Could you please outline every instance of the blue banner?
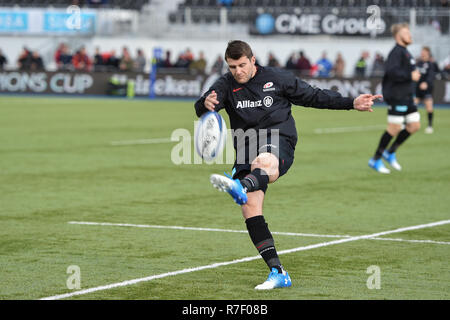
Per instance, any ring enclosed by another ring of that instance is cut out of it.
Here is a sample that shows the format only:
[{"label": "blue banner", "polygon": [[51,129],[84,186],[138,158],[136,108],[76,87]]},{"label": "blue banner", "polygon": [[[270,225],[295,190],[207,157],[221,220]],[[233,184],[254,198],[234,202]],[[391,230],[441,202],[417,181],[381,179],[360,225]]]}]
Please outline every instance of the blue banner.
[{"label": "blue banner", "polygon": [[91,34],[95,33],[96,21],[96,13],[74,13],[70,14],[66,13],[45,13],[44,16],[43,27],[43,31],[47,33],[62,33],[66,34],[71,33]]},{"label": "blue banner", "polygon": [[0,32],[24,32],[28,31],[28,19],[29,21],[28,13],[24,12],[16,12],[12,11],[10,12],[6,11],[2,11],[0,14]]}]

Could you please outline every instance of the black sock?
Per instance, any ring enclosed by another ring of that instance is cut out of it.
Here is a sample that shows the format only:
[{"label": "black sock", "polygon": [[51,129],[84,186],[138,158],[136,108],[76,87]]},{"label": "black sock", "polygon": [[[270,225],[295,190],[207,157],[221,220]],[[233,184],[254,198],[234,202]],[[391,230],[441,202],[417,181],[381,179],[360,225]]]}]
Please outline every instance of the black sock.
[{"label": "black sock", "polygon": [[404,129],[398,134],[397,138],[392,145],[388,151],[390,153],[394,153],[397,149],[410,135],[410,133],[405,129]]},{"label": "black sock", "polygon": [[392,138],[392,136],[386,131],[385,131],[382,136],[380,140],[379,144],[375,153],[374,158],[376,160],[380,159],[382,156],[383,151],[385,150]]},{"label": "black sock", "polygon": [[431,127],[432,127],[433,117],[433,112],[429,112],[428,115],[428,126]]},{"label": "black sock", "polygon": [[246,219],[246,225],[251,239],[256,248],[266,263],[270,270],[273,268],[277,269],[279,273],[282,273],[282,267],[274,245],[274,240],[271,234],[265,221],[264,216],[260,215]]},{"label": "black sock", "polygon": [[263,170],[259,168],[255,168],[251,173],[246,176],[241,180],[240,181],[243,187],[246,188],[247,192],[251,192],[259,190],[261,190],[265,191],[269,182],[269,177],[267,173]]}]

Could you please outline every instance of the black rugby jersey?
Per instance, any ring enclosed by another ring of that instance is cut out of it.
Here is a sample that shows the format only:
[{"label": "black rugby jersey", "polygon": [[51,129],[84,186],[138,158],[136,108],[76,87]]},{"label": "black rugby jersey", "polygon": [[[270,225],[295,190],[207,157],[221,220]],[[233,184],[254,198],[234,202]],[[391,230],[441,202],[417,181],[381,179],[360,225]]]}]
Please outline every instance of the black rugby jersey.
[{"label": "black rugby jersey", "polygon": [[433,62],[429,61],[425,61],[419,60],[417,63],[417,67],[419,71],[421,74],[420,80],[418,81],[418,85],[423,82],[427,83],[429,88],[432,87],[435,79],[436,74],[436,70],[435,65]]},{"label": "black rugby jersey", "polygon": [[404,47],[398,44],[391,50],[385,63],[385,73],[382,82],[383,99],[390,105],[402,104],[409,105],[413,105],[413,98],[415,87],[411,74],[416,69],[416,63],[410,52]]},{"label": "black rugby jersey", "polygon": [[230,72],[220,77],[202,97],[196,101],[195,106],[196,113],[199,117],[208,110],[204,107],[205,98],[214,90],[217,94],[219,104],[215,106],[215,111],[225,109],[230,119],[231,129],[241,129],[245,130],[252,129],[279,129],[279,134],[288,138],[295,147],[297,140],[297,131],[291,111],[291,104],[322,109],[349,110],[353,109],[353,99],[340,96],[339,92],[314,88],[288,71],[277,68],[257,66],[257,71],[254,77],[244,84],[238,84]]}]

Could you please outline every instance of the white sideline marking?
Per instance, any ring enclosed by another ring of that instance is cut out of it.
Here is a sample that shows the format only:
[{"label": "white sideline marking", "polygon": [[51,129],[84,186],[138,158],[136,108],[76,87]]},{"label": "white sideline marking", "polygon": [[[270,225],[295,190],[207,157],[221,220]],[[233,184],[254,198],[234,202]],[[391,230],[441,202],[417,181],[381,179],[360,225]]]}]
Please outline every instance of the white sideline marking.
[{"label": "white sideline marking", "polygon": [[[155,225],[137,224],[116,223],[100,222],[69,221],[68,224],[87,225],[107,226],[130,227],[143,228],[166,229],[182,230],[203,231],[218,232],[239,233],[243,233],[247,234],[249,232],[246,230],[236,230],[226,229],[210,228],[194,227],[172,226]],[[272,234],[277,235],[307,237],[330,238],[349,238],[353,236],[347,235],[333,235],[319,234],[303,233],[281,232],[271,231]],[[414,240],[394,238],[370,238],[370,240],[376,240],[395,241],[402,242],[421,243],[442,244],[446,245],[450,245],[450,242],[441,241],[425,240]]]},{"label": "white sideline marking", "polygon": [[[235,233],[248,233],[248,230],[234,230],[226,229],[208,228],[194,227],[172,226],[153,225],[139,224],[111,223],[105,222],[96,222],[70,221],[69,224],[89,225],[106,226],[132,227],[141,228],[167,229],[183,230],[202,231],[224,232]],[[279,235],[295,236],[314,237],[335,238],[339,238],[352,237],[347,235],[329,235],[315,234],[301,233],[279,232],[271,232],[272,234]]]},{"label": "white sideline marking", "polygon": [[[147,282],[156,279],[199,271],[216,268],[229,265],[256,260],[261,258],[259,255],[257,256],[247,257],[230,261],[215,263],[198,267],[184,269],[176,271],[135,279],[87,289],[72,292],[64,294],[41,298],[41,300],[55,300],[67,298],[75,296],[87,294],[99,291],[108,290],[114,288],[127,286],[143,282]],[[389,234],[397,233],[414,230],[433,227],[441,225],[449,224],[450,220],[443,220],[441,221],[413,226],[400,228],[392,230],[365,235],[357,236],[326,242],[279,251],[277,255],[280,255],[323,247],[338,244],[360,240],[374,238]]]},{"label": "white sideline marking", "polygon": [[386,125],[372,125],[370,126],[363,126],[347,127],[327,128],[318,128],[314,130],[315,135],[316,134],[329,134],[340,133],[357,132],[366,131],[377,130],[382,129],[386,127]]},{"label": "white sideline marking", "polygon": [[425,240],[404,239],[398,238],[373,238],[369,240],[376,240],[395,241],[401,242],[418,243],[424,243],[437,244],[450,245],[450,242],[443,241]]}]

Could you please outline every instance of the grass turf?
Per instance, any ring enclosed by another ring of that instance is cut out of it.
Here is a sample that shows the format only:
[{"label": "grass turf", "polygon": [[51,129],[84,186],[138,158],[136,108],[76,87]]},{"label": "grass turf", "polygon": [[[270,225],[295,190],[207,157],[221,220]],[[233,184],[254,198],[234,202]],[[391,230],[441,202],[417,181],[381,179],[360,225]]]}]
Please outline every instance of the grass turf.
[{"label": "grass turf", "polygon": [[[231,172],[231,166],[226,164],[176,165],[171,162],[171,151],[176,143],[159,143],[144,145],[111,146],[112,141],[170,137],[175,128],[185,128],[192,132],[195,116],[192,102],[100,99],[0,97],[0,266],[1,274],[0,299],[34,299],[72,292],[66,285],[68,265],[78,265],[81,271],[81,289],[85,289],[153,275],[258,255],[247,234],[123,227],[72,225],[68,221],[82,221],[202,227],[243,230],[245,226],[238,206],[225,194],[219,193],[209,185],[208,177],[212,173]],[[397,153],[404,170],[383,176],[368,169],[367,161],[373,153],[383,129],[372,128],[386,122],[385,108],[376,108],[374,113],[319,110],[293,107],[299,136],[294,163],[288,174],[269,187],[265,202],[264,213],[272,231],[356,236],[449,219],[450,161],[450,110],[438,109],[435,113],[435,134],[426,136],[422,131],[411,137]],[[259,293],[252,288],[266,278],[268,270],[262,259],[158,279],[133,285],[72,297],[72,299],[450,299],[449,245],[443,244],[364,240],[282,255],[281,260],[293,279],[293,288]],[[393,238],[450,241],[450,225],[387,235]],[[299,237],[275,235],[278,251],[334,240],[329,238]],[[380,266],[381,273],[381,290],[368,290],[366,269],[372,265]],[[361,127],[369,130],[330,134],[316,134],[316,128]],[[421,109],[423,127],[426,117]]]}]

